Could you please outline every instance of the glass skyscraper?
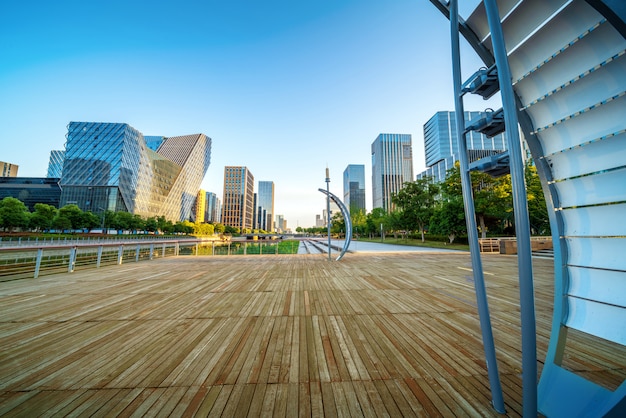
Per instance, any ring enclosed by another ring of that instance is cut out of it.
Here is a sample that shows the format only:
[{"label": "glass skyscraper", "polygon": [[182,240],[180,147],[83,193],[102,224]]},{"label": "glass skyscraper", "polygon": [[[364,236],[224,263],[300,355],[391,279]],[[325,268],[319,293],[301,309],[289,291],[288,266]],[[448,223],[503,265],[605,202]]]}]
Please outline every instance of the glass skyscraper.
[{"label": "glass skyscraper", "polygon": [[205,222],[221,223],[221,202],[215,193],[211,192],[206,192],[206,203]]},{"label": "glass skyscraper", "polygon": [[47,174],[47,178],[56,178],[61,179],[62,175],[63,164],[65,156],[65,151],[61,150],[51,150]]},{"label": "glass skyscraper", "polygon": [[254,178],[247,167],[237,166],[226,166],[224,172],[224,185],[222,207],[222,224],[243,230],[253,228],[254,198]]},{"label": "glass skyscraper", "polygon": [[274,228],[273,222],[274,212],[274,183],[271,181],[258,181],[258,189],[257,196],[258,194],[257,209],[257,216],[258,220],[257,225],[258,228],[272,233]]},{"label": "glass skyscraper", "polygon": [[365,165],[353,165],[351,164],[346,167],[343,174],[343,199],[344,203],[349,210],[351,214],[361,211],[366,212],[365,191]]},{"label": "glass skyscraper", "polygon": [[[431,175],[436,183],[445,180],[447,170],[453,167],[455,162],[459,160],[459,146],[456,128],[456,113],[448,111],[439,111],[424,126],[425,160],[428,169],[416,177],[420,178]],[[506,143],[503,133],[490,138],[485,135],[475,131],[469,131],[466,135],[469,162],[506,151]],[[473,111],[467,111],[463,113],[466,127],[470,121],[480,116],[481,112]]]},{"label": "glass skyscraper", "polygon": [[394,208],[391,197],[403,188],[404,183],[413,181],[412,138],[410,134],[380,134],[371,145],[372,163],[372,178],[373,208],[382,208],[389,213]]},{"label": "glass skyscraper", "polygon": [[210,164],[211,139],[202,133],[178,137],[164,138],[155,152],[148,146],[142,133],[125,123],[70,122],[68,130],[61,182],[62,189],[61,206],[74,203],[84,210],[100,213],[106,210],[125,211],[145,217],[162,216],[171,221],[188,220],[202,180]]}]

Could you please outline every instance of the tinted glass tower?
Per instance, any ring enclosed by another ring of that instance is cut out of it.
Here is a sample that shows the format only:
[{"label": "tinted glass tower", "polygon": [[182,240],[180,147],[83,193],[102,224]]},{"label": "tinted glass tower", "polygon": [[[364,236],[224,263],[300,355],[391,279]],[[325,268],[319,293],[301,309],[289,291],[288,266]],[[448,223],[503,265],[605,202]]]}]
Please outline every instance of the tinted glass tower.
[{"label": "tinted glass tower", "polygon": [[365,165],[348,165],[344,171],[343,176],[343,188],[344,194],[343,199],[344,203],[349,210],[351,214],[360,211],[366,212],[365,191]]},{"label": "tinted glass tower", "polygon": [[373,208],[382,208],[388,212],[393,210],[394,206],[391,200],[392,195],[401,190],[405,182],[413,181],[412,138],[410,134],[380,134],[372,144],[371,148],[372,158],[372,178]]},{"label": "tinted glass tower", "polygon": [[[425,172],[419,174],[418,177],[431,176],[436,183],[445,180],[447,172],[459,158],[459,148],[456,127],[456,112],[444,111],[439,111],[424,126],[425,162],[428,168]],[[504,152],[506,148],[505,140],[503,134],[490,137],[476,131],[468,131],[466,137],[469,163],[479,159]],[[470,121],[480,116],[481,112],[473,111],[467,111],[463,113],[466,127]]]},{"label": "tinted glass tower", "polygon": [[68,130],[61,182],[62,189],[61,206],[72,203],[78,205],[82,210],[100,213],[106,210],[125,211],[143,216],[163,216],[172,221],[188,220],[202,180],[210,163],[211,139],[202,134],[165,138],[156,151],[149,148],[141,132],[124,123],[70,122]]},{"label": "tinted glass tower", "polygon": [[257,204],[259,217],[259,221],[258,228],[269,232],[273,232],[274,228],[273,222],[274,212],[274,182],[270,181],[258,181],[258,200]]}]

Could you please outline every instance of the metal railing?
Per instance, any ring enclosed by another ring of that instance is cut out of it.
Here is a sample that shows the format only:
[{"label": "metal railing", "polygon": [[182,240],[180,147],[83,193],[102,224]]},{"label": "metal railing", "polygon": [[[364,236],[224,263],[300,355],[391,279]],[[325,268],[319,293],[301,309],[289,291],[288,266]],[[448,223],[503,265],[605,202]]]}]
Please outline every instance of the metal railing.
[{"label": "metal railing", "polygon": [[287,252],[279,247],[278,242],[226,242],[197,239],[169,239],[105,240],[78,240],[49,242],[39,241],[21,242],[17,245],[0,247],[0,281],[5,281],[26,278],[36,278],[43,274],[52,274],[64,272],[72,272],[78,268],[98,268],[104,265],[120,265],[127,262],[136,262],[173,256],[188,255],[273,255],[297,252],[299,243],[293,242]]}]

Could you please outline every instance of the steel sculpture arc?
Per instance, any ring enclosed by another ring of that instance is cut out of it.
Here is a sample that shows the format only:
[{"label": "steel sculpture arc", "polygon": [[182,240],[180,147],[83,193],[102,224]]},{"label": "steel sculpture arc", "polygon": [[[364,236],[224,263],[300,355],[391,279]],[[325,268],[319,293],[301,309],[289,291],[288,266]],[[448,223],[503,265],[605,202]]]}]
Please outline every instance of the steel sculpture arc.
[{"label": "steel sculpture arc", "polygon": [[[339,255],[336,259],[337,261],[341,260],[348,249],[351,242],[352,232],[352,224],[350,214],[347,208],[343,202],[335,195],[330,192],[323,189],[319,187],[319,191],[325,194],[335,202],[340,209],[343,216],[346,228],[345,234],[346,238],[344,242],[344,245]],[[329,250],[330,253],[330,247]]]}]

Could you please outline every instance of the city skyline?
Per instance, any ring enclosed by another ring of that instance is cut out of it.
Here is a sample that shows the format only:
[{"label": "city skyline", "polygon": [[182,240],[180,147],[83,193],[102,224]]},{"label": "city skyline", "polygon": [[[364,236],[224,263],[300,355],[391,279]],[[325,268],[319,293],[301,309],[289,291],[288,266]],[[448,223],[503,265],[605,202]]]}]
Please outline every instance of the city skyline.
[{"label": "city skyline", "polygon": [[[3,127],[1,160],[18,165],[23,177],[45,177],[51,150],[64,149],[66,127],[72,119],[122,123],[139,127],[145,135],[173,136],[181,132],[202,132],[213,139],[212,162],[200,187],[222,197],[223,169],[227,166],[248,166],[260,179],[273,179],[276,188],[275,213],[284,215],[291,228],[315,226],[315,216],[323,211],[326,199],[316,190],[324,185],[326,166],[330,171],[332,193],[342,195],[342,172],[347,164],[365,164],[366,178],[371,178],[370,144],[382,131],[412,134],[415,173],[424,169],[423,126],[436,111],[453,109],[448,21],[428,2],[405,0],[385,4],[372,0],[339,2],[283,2],[230,4],[191,1],[179,6],[157,1],[148,8],[114,0],[105,6],[86,3],[43,4],[35,8],[20,3],[2,4],[2,16],[11,16],[0,27],[0,39],[4,51],[0,68],[0,121]],[[482,65],[465,45],[463,72],[467,77]],[[465,108],[477,110],[500,107],[478,99],[468,99]],[[120,9],[131,24],[111,30],[110,22],[119,17]],[[367,211],[371,210],[371,186],[366,189]]]}]

